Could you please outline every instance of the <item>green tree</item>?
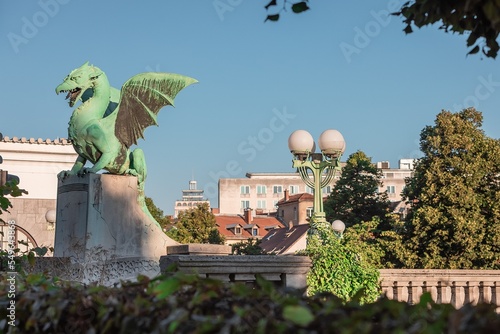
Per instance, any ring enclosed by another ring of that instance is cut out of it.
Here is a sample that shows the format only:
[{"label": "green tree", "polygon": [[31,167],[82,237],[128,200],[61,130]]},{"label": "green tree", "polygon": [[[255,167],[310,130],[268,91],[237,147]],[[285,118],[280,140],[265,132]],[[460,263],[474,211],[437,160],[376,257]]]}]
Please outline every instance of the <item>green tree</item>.
[{"label": "green tree", "polygon": [[157,207],[151,198],[146,196],[145,199],[145,203],[148,210],[153,217],[160,225],[164,230],[168,230],[172,225],[170,218],[171,217],[165,216],[163,210]]},{"label": "green tree", "polygon": [[177,223],[175,223],[174,227],[167,232],[168,236],[177,241],[183,243],[199,243],[222,244],[224,243],[224,239],[218,231],[214,214],[211,212],[207,203],[203,203],[193,208],[179,213]]},{"label": "green tree", "polygon": [[[474,54],[480,51],[487,57],[496,58],[499,48],[497,40],[500,32],[500,3],[495,0],[413,0],[404,2],[399,11],[392,14],[401,18],[406,25],[403,31],[408,34],[413,32],[413,27],[421,28],[425,26],[437,24],[440,29],[446,32],[462,34],[469,34],[466,43],[470,49],[468,54]],[[264,8],[269,12],[265,21],[278,21],[282,12],[286,12],[289,7],[293,13],[301,13],[310,9],[308,5],[309,1],[291,0],[271,0]]]},{"label": "green tree", "polygon": [[370,221],[376,216],[379,221],[378,230],[386,230],[390,229],[391,217],[389,214],[390,210],[390,203],[386,192],[379,193],[379,188],[382,184],[381,180],[382,172],[372,163],[370,158],[362,151],[357,151],[349,156],[344,167],[342,168],[342,172],[331,193],[325,202],[324,206],[327,219],[331,221],[338,219],[343,221],[347,228],[357,224]]},{"label": "green tree", "polygon": [[261,240],[257,239],[249,238],[248,240],[237,243],[231,245],[232,250],[232,254],[237,255],[264,255],[268,253],[260,247]]},{"label": "green tree", "polygon": [[408,218],[403,243],[408,248],[403,261],[407,267],[416,268],[484,269],[489,268],[500,269],[500,141],[486,136],[481,128],[483,115],[472,107],[457,113],[443,111],[437,115],[434,126],[427,126],[421,131],[420,146],[424,155],[416,165],[413,177],[406,180],[406,186],[402,194],[413,206]]}]

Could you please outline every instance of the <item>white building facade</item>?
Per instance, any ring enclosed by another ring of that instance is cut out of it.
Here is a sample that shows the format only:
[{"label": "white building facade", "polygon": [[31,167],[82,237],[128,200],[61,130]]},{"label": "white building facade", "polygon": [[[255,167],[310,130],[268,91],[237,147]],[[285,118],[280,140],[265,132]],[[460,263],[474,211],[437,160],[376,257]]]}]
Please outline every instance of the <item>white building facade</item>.
[{"label": "white building facade", "polygon": [[[291,196],[297,194],[306,193],[313,194],[313,190],[304,183],[298,173],[247,173],[245,178],[223,178],[219,179],[219,212],[222,214],[242,214],[247,208],[251,208],[255,210],[256,214],[268,214],[275,213],[277,202],[285,197],[284,190],[288,190],[288,195]],[[401,201],[401,193],[405,185],[405,178],[412,176],[414,159],[401,159],[399,162],[399,168],[391,170],[389,162],[379,162],[375,165],[382,171],[382,185],[379,189],[379,192],[387,191],[388,197],[390,201],[398,205],[398,210],[405,206]],[[341,172],[337,172],[331,184],[322,189],[323,197],[327,197],[331,192],[336,181],[340,176]]]},{"label": "white building facade", "polygon": [[[0,155],[2,159],[0,169],[18,177],[20,181],[19,187],[29,192],[19,197],[9,198],[13,207],[2,215],[3,220],[11,224],[15,224],[17,232],[16,237],[20,240],[28,241],[31,246],[50,247],[54,246],[55,226],[55,215],[57,195],[57,174],[63,170],[68,170],[72,168],[77,156],[70,142],[65,139],[47,140],[30,138],[4,137],[0,139]],[[2,249],[5,245],[7,234],[4,234],[0,241]],[[22,245],[18,246],[23,249]]]},{"label": "white building facade", "polygon": [[[245,178],[227,178],[219,179],[219,209],[221,214],[242,214],[247,208],[251,208],[255,210],[256,214],[266,214],[275,213],[278,201],[284,198],[284,190],[288,190],[289,195],[304,193],[313,193],[313,189],[305,185],[298,173],[247,173]],[[331,184],[323,189],[323,196],[328,196],[336,179],[334,179]],[[334,178],[338,178],[337,174]]]}]

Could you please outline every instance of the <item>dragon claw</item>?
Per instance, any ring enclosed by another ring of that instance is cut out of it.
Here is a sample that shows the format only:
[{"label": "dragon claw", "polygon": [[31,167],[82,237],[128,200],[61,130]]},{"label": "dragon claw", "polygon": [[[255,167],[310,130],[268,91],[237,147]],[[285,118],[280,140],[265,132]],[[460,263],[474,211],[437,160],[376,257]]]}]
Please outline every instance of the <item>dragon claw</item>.
[{"label": "dragon claw", "polygon": [[69,176],[70,175],[70,171],[66,170],[64,170],[57,174],[57,178],[61,180],[63,180]]},{"label": "dragon claw", "polygon": [[135,169],[127,169],[125,172],[125,174],[131,175],[133,176],[137,176],[139,175]]}]

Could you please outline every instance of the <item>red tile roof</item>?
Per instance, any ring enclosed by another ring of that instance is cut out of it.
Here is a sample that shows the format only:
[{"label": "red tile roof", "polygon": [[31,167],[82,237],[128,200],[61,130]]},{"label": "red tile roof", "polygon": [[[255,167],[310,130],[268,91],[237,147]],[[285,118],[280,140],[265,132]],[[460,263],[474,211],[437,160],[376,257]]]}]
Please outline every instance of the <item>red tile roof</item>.
[{"label": "red tile roof", "polygon": [[[283,227],[283,224],[279,220],[274,217],[264,216],[254,216],[252,222],[247,223],[242,215],[215,215],[216,223],[218,225],[218,229],[221,235],[228,239],[239,239],[246,240],[249,238],[261,238],[267,234],[270,229]],[[237,224],[241,227],[241,234],[237,236],[234,232],[234,228]],[[258,228],[258,236],[252,236],[251,231],[252,226]]]},{"label": "red tile roof", "polygon": [[288,200],[284,200],[286,199],[284,198],[280,199],[277,204],[279,205],[280,204],[296,202],[307,201],[314,201],[314,197],[312,194],[306,193],[302,193],[298,194],[290,195]]},{"label": "red tile roof", "polygon": [[262,240],[260,247],[267,252],[272,252],[279,255],[284,253],[292,246],[302,237],[306,237],[305,235],[309,229],[309,224],[299,224],[301,225],[296,225],[290,228],[281,228],[270,231]]}]

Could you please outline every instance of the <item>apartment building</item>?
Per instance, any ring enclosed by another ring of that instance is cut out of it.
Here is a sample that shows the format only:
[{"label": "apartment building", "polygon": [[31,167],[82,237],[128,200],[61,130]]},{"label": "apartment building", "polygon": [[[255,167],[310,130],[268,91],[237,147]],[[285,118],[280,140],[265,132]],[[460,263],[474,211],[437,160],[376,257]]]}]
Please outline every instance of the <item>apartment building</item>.
[{"label": "apartment building", "polygon": [[[312,194],[314,190],[305,185],[298,173],[247,173],[245,178],[227,178],[219,179],[219,212],[222,214],[241,214],[248,208],[256,209],[256,214],[268,214],[275,213],[277,204],[285,195],[284,191],[287,190],[290,196],[297,194],[304,193]],[[322,190],[325,197],[329,194],[336,179],[329,185]]]},{"label": "apartment building", "polygon": [[[247,173],[245,178],[225,178],[219,179],[219,212],[225,214],[242,214],[247,208],[251,208],[255,209],[257,214],[276,214],[278,201],[284,198],[285,194],[284,190],[288,190],[288,196],[305,193],[308,194],[313,194],[313,190],[303,182],[298,173]],[[410,177],[413,171],[414,159],[399,159],[399,168],[390,168],[389,162],[385,161],[376,163],[377,167],[382,171],[382,185],[379,189],[380,192],[387,191],[389,200],[394,203],[395,210],[399,210],[405,205],[401,203],[401,193],[405,185],[405,178]],[[323,197],[327,197],[331,192],[336,181],[339,177],[341,173],[337,173],[331,183],[331,184],[322,189]]]},{"label": "apartment building", "polygon": [[405,186],[405,179],[412,176],[414,163],[414,159],[399,159],[399,168],[390,168],[389,162],[377,162],[377,168],[381,169],[383,175],[382,178],[383,186],[379,190],[380,192],[387,191],[388,196],[390,201],[394,202],[401,201],[401,194]]}]

